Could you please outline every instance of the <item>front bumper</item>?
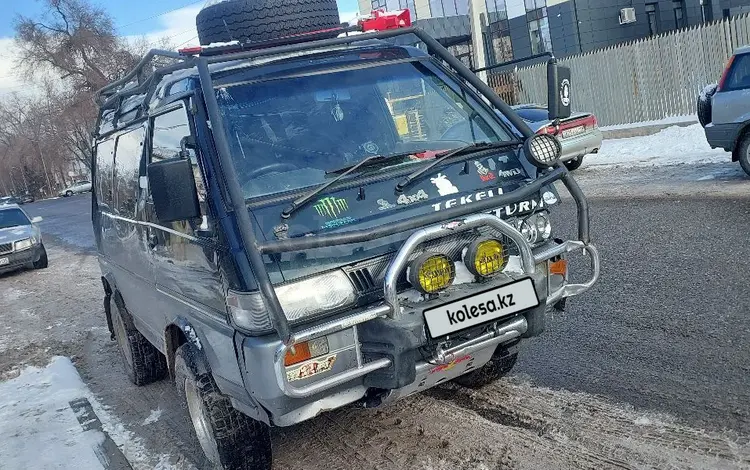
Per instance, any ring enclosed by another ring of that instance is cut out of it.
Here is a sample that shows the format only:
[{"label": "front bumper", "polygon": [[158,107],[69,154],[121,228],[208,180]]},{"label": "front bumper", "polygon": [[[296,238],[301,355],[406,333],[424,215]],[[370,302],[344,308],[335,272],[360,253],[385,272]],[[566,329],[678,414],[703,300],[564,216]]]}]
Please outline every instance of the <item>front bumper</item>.
[{"label": "front bumper", "polygon": [[[389,267],[385,279],[383,304],[361,310],[295,333],[291,345],[326,335],[333,343],[329,355],[335,359],[323,372],[302,380],[290,380],[283,360],[290,347],[275,338],[246,337],[242,342],[246,380],[265,385],[253,391],[256,399],[270,412],[276,425],[288,425],[313,417],[322,410],[335,407],[362,398],[368,389],[385,389],[394,391],[390,398],[407,395],[434,385],[418,378],[430,373],[435,366],[446,365],[446,369],[453,369],[455,361],[468,356],[482,357],[475,366],[480,367],[489,359],[497,346],[527,335],[531,330],[538,331],[546,309],[564,298],[581,294],[591,287],[599,277],[599,256],[595,246],[579,241],[559,242],[534,251],[513,227],[493,215],[482,214],[469,216],[453,223],[433,226],[418,230],[404,243]],[[459,296],[497,287],[525,278],[532,278],[540,303],[538,307],[491,321],[474,328],[468,340],[440,341],[436,348],[432,339],[432,352],[425,355],[424,349],[430,342],[426,335],[423,311],[447,301],[443,300],[426,301],[419,305],[400,300],[396,288],[396,281],[405,269],[410,256],[423,242],[464,230],[471,230],[482,225],[490,225],[512,239],[520,249],[519,261],[523,271],[509,275],[502,274],[485,283],[460,285],[451,295]],[[591,274],[585,283],[578,284],[568,283],[566,277],[549,275],[549,263],[580,250],[590,258]],[[317,368],[321,363],[319,358],[309,361]],[[457,368],[452,373],[464,373],[466,369]]]},{"label": "front bumper", "polygon": [[0,259],[7,259],[9,263],[0,265],[0,273],[3,273],[19,269],[30,265],[39,260],[41,253],[41,245],[35,245],[28,249],[4,254],[0,254]]}]

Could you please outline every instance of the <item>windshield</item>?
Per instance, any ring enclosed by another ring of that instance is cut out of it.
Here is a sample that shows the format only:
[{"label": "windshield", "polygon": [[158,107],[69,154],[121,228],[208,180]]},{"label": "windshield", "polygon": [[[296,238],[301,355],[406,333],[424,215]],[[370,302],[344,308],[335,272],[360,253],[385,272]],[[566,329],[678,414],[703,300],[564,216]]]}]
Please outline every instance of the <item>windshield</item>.
[{"label": "windshield", "polygon": [[3,229],[12,227],[25,225],[29,225],[30,223],[28,219],[22,211],[18,209],[7,209],[5,210],[0,210],[0,229]]},{"label": "windshield", "polygon": [[277,193],[324,183],[334,176],[330,171],[355,164],[372,155],[400,155],[382,165],[362,171],[380,171],[385,167],[417,164],[441,151],[479,142],[496,142],[513,140],[504,128],[464,92],[450,87],[441,72],[429,65],[416,62],[400,63],[326,72],[260,82],[231,85],[218,89],[217,94],[240,183],[247,198]]}]

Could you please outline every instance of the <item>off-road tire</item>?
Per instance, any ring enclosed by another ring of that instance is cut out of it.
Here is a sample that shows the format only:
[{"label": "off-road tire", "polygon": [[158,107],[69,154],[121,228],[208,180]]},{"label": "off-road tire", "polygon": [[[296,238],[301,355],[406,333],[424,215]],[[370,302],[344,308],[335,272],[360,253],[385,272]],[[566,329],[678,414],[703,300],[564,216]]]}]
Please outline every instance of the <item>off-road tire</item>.
[{"label": "off-road tire", "polygon": [[452,380],[462,386],[474,389],[483,387],[496,381],[509,373],[514,366],[517,360],[518,352],[511,353],[506,350],[498,349],[490,361],[481,368],[467,373]]},{"label": "off-road tire", "polygon": [[698,97],[697,104],[697,113],[699,121],[702,127],[706,128],[706,125],[712,122],[712,98],[717,89],[717,85],[713,84],[706,87]]},{"label": "off-road tire", "polygon": [[[266,41],[299,34],[336,28],[340,26],[340,21],[336,1],[332,0],[230,0],[208,6],[199,12],[196,19],[196,25],[201,45],[206,45],[237,40],[242,43]],[[339,33],[333,32],[329,36],[334,37]]]},{"label": "off-road tire", "polygon": [[112,295],[110,299],[110,312],[115,338],[118,344],[126,373],[131,381],[136,385],[141,386],[158,381],[166,377],[167,371],[166,359],[132,324],[123,316]]},{"label": "off-road tire", "polygon": [[737,148],[737,157],[740,164],[742,168],[748,176],[750,173],[750,130],[741,137],[738,143]]},{"label": "off-road tire", "polygon": [[[196,435],[206,456],[211,463],[219,468],[230,470],[270,470],[272,463],[272,452],[270,430],[268,425],[244,415],[233,407],[229,399],[220,393],[210,374],[197,372],[195,350],[191,345],[186,343],[179,347],[175,354],[175,385],[182,400],[183,407],[187,409],[196,430]],[[202,417],[210,444],[206,444],[199,436],[194,412],[202,413]],[[188,402],[188,397],[192,392],[197,400],[192,409]],[[206,450],[206,445],[215,446],[210,450]]]},{"label": "off-road tire", "polygon": [[48,258],[46,250],[44,246],[42,245],[41,247],[42,253],[38,261],[33,262],[33,268],[36,269],[44,269],[48,267]]},{"label": "off-road tire", "polygon": [[581,165],[583,161],[584,157],[580,156],[573,159],[564,162],[564,164],[569,171],[573,171],[578,169]]}]

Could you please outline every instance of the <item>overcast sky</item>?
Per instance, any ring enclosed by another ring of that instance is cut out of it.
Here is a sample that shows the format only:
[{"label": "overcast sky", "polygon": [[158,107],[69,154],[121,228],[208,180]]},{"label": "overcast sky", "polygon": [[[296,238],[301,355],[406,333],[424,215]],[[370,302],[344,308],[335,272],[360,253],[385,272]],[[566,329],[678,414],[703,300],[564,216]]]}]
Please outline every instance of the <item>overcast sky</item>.
[{"label": "overcast sky", "polygon": [[[174,45],[197,45],[198,41],[195,26],[195,17],[200,9],[211,0],[192,1],[188,0],[114,0],[107,2],[93,0],[93,2],[107,11],[112,17],[120,35],[134,38],[144,36],[150,41],[155,41],[159,38],[167,36]],[[19,15],[36,17],[44,12],[44,4],[38,0],[2,0],[3,13],[0,17],[0,95],[15,91],[23,92],[26,85],[14,69],[15,59],[13,52],[13,21]],[[357,14],[357,0],[337,0],[342,21],[348,21]]]}]

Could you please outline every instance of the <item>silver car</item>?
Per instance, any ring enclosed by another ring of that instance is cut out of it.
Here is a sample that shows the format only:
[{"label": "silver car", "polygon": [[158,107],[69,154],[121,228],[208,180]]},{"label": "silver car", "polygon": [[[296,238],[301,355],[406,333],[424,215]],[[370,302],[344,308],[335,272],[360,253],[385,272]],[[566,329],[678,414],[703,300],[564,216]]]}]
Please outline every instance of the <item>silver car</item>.
[{"label": "silver car", "polygon": [[69,197],[75,194],[78,194],[86,192],[90,192],[92,187],[91,182],[87,181],[79,181],[68,187],[67,187],[58,193],[59,196]]},{"label": "silver car", "polygon": [[21,268],[44,269],[48,264],[47,254],[42,241],[41,232],[38,223],[42,221],[41,217],[29,218],[25,211],[15,204],[0,205],[0,274]]},{"label": "silver car", "polygon": [[602,134],[595,116],[589,113],[575,113],[568,118],[560,121],[560,127],[556,129],[548,118],[548,109],[542,106],[530,104],[526,104],[513,107],[519,116],[527,122],[531,129],[538,133],[546,133],[555,135],[562,144],[562,155],[561,159],[569,170],[574,170],[580,167],[585,155],[598,153],[602,143]]},{"label": "silver car", "polygon": [[729,60],[718,84],[706,87],[698,98],[698,114],[700,122],[704,126],[707,140],[712,148],[721,148],[732,153],[732,161],[738,161],[745,172],[750,176],[750,93],[750,46],[746,46],[737,49]]}]

